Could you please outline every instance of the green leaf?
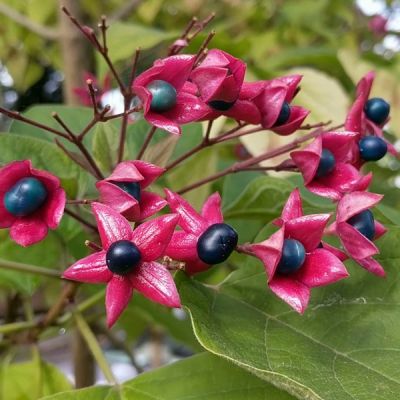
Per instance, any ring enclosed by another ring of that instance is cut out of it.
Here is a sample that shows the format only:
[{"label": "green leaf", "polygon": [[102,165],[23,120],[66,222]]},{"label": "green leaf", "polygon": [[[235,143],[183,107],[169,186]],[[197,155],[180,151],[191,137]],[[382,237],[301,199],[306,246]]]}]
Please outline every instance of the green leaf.
[{"label": "green leaf", "polygon": [[303,316],[299,315],[267,289],[265,272],[260,262],[252,258],[246,267],[232,273],[228,279],[217,287],[205,286],[181,273],[178,284],[182,302],[190,312],[196,336],[206,350],[222,356],[301,399],[324,400],[367,400],[374,399],[397,400],[400,392],[400,359],[398,355],[400,350],[400,319],[398,310],[400,303],[400,282],[398,278],[398,267],[400,260],[400,246],[393,246],[400,241],[400,227],[391,227],[389,233],[377,242],[382,254],[377,257],[387,271],[387,279],[380,279],[350,262],[350,278],[324,288],[313,289],[310,306]]},{"label": "green leaf", "polygon": [[111,173],[117,161],[117,156],[118,152],[119,142],[120,133],[114,124],[109,122],[98,124],[93,135],[92,149],[94,157],[101,170],[105,173]]},{"label": "green leaf", "polygon": [[[194,350],[200,350],[201,348],[193,334],[191,327],[190,320],[188,315],[177,316],[172,309],[167,308],[151,301],[138,294],[124,312],[117,325],[126,331],[130,339],[136,339],[139,334],[149,325],[156,326],[164,330],[176,340],[188,346]],[[136,322],[139,321],[139,330]],[[135,321],[134,325],[131,321]]]},{"label": "green leaf", "polygon": [[[45,240],[33,246],[24,248],[18,245],[8,237],[8,231],[2,230],[0,233],[0,258],[7,260],[31,264],[54,269],[65,267],[66,262],[65,257],[65,245],[59,239],[58,235],[54,232],[49,233]],[[3,269],[0,266],[0,287],[17,290],[23,293],[32,294],[41,281],[41,276]],[[46,253],[46,257],[42,256]]]},{"label": "green leaf", "polygon": [[294,398],[226,361],[220,358],[204,353],[159,369],[144,374],[122,385],[114,387],[96,387],[69,392],[43,398],[42,400],[146,400],[186,400],[190,398],[201,400],[242,400],[246,399],[257,400],[290,400]]},{"label": "green leaf", "polygon": [[[173,169],[168,173],[167,178],[168,185],[172,191],[179,190],[197,181],[215,173],[217,168],[218,154],[218,149],[208,148],[196,154],[185,162]],[[185,197],[196,209],[200,209],[204,201],[210,193],[211,183],[209,183],[187,193]]]},{"label": "green leaf", "polygon": [[85,190],[89,177],[87,173],[81,169],[62,152],[56,145],[45,140],[41,140],[36,138],[26,136],[18,135],[14,133],[2,133],[0,136],[0,145],[2,150],[0,154],[0,163],[3,164],[11,162],[15,160],[23,160],[28,159],[32,160],[33,167],[39,169],[44,169],[59,177],[64,188],[69,196],[73,198],[79,191]]},{"label": "green leaf", "polygon": [[267,220],[276,217],[280,214],[281,209],[294,187],[288,180],[267,176],[262,176],[251,181],[245,188],[239,196],[224,208],[224,214],[225,218],[251,218]]},{"label": "green leaf", "polygon": [[174,37],[174,32],[167,32],[135,23],[114,22],[110,27],[107,33],[109,52],[110,57],[112,61],[129,60],[133,55],[135,51],[138,47],[144,49],[152,47],[164,40]]},{"label": "green leaf", "polygon": [[[36,105],[23,112],[22,115],[35,121],[55,129],[63,131],[63,129],[52,116],[52,112],[56,112],[74,134],[80,133],[87,125],[91,120],[93,116],[93,112],[91,108],[87,107],[74,107],[62,105],[50,104],[52,105]],[[32,136],[41,139],[51,141],[55,138],[54,134],[37,127],[16,120],[12,122],[9,130],[14,133],[22,134],[25,136]],[[91,132],[85,136],[84,144],[89,146],[90,142]],[[76,147],[70,143],[65,141],[64,143],[68,149],[75,151]]]},{"label": "green leaf", "polygon": [[36,362],[29,362],[17,363],[4,366],[0,369],[0,398],[10,400],[36,400],[41,397],[72,389],[71,385],[65,376],[53,365],[40,361],[40,365]]},{"label": "green leaf", "polygon": [[307,123],[313,123],[326,122],[331,120],[333,125],[342,124],[345,119],[350,103],[347,95],[343,88],[338,81],[325,73],[308,67],[295,68],[288,71],[289,74],[298,74],[303,76],[301,83],[301,89],[299,93],[296,97],[296,105],[300,105],[313,111],[307,118]]}]

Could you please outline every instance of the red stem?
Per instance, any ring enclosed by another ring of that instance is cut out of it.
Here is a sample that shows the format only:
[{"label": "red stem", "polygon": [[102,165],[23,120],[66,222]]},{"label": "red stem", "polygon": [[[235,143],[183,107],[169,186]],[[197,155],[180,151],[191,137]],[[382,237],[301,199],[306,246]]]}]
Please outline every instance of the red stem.
[{"label": "red stem", "polygon": [[39,128],[45,130],[65,139],[70,140],[70,137],[64,133],[58,130],[40,123],[30,119],[23,116],[17,112],[14,112],[10,110],[0,107],[0,113],[5,115],[12,119],[20,121]]},{"label": "red stem", "polygon": [[210,139],[209,136],[211,132],[211,127],[212,126],[208,125],[207,131],[205,136],[201,143],[196,146],[166,166],[164,174],[165,173],[178,165],[198,152],[205,148],[224,141],[225,140],[221,140],[240,129],[246,125],[241,125],[234,128],[215,138]]},{"label": "red stem", "polygon": [[[302,143],[320,134],[322,131],[320,128],[301,138],[296,139],[292,142],[288,144],[267,152],[259,156],[250,158],[250,159],[239,162],[233,164],[229,167],[217,173],[192,184],[181,189],[176,193],[182,194],[197,188],[203,185],[223,177],[228,174],[246,170],[247,168],[258,164],[263,161],[267,160],[286,153],[298,147]],[[278,168],[279,170],[283,170],[287,169],[286,165],[281,165],[272,168]]]},{"label": "red stem", "polygon": [[120,163],[123,159],[125,146],[127,129],[128,121],[128,111],[131,100],[131,95],[126,94],[124,97],[124,112],[122,118],[121,124],[120,139],[118,151],[118,163]]},{"label": "red stem", "polygon": [[154,134],[156,131],[157,127],[153,126],[152,126],[148,132],[144,143],[143,144],[136,158],[138,160],[140,160],[143,156],[154,135]]}]

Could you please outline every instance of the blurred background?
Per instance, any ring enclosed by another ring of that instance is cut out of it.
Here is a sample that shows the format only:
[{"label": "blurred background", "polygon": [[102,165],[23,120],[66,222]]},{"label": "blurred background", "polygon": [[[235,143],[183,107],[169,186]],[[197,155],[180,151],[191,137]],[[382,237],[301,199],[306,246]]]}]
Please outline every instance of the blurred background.
[{"label": "blurred background", "polygon": [[[386,99],[392,106],[392,118],[387,127],[387,134],[399,149],[400,127],[400,42],[400,1],[370,0],[219,0],[96,0],[0,0],[0,105],[20,112],[40,103],[53,104],[85,105],[85,97],[79,89],[84,89],[86,77],[93,76],[103,105],[110,104],[116,113],[121,107],[121,100],[115,82],[109,80],[106,66],[67,18],[61,14],[60,8],[63,4],[81,21],[95,29],[101,16],[107,14],[110,27],[108,33],[110,56],[127,79],[135,49],[139,47],[143,49],[139,64],[139,71],[149,67],[155,59],[165,56],[169,45],[179,34],[192,17],[204,18],[214,11],[215,18],[206,31],[213,29],[217,32],[209,47],[218,47],[246,61],[248,66],[247,79],[267,79],[294,72],[303,74],[304,78],[296,102],[310,109],[312,113],[306,122],[313,123],[331,120],[334,125],[343,123],[354,94],[355,84],[367,71],[376,70],[377,75],[372,94]],[[187,316],[183,311],[167,311],[138,296],[123,317],[118,328],[109,333],[97,320],[98,314],[92,314],[93,329],[98,333],[107,356],[120,380],[132,378],[140,370],[152,368],[186,356],[199,349]],[[376,175],[372,191],[387,193],[385,203],[395,208],[400,205],[395,189],[400,187],[399,162],[388,156],[372,167]],[[75,365],[79,364],[79,357],[67,345],[66,332],[63,328],[42,344],[41,352],[48,360],[60,366],[69,377],[74,380],[71,359],[75,357]],[[287,139],[262,133],[246,138],[237,157],[246,157],[246,151],[255,154],[280,144]],[[194,53],[205,36],[205,32],[193,41],[188,50]],[[10,122],[0,115],[1,130],[6,130]],[[93,370],[91,380],[102,382],[102,375]],[[33,302],[40,304],[40,298],[33,297]]]}]

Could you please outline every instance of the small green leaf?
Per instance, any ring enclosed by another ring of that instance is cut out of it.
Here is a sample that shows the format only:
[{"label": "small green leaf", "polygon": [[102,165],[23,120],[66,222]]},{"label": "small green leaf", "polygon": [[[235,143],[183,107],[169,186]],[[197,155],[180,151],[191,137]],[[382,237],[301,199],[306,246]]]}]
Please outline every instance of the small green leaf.
[{"label": "small green leaf", "polygon": [[[218,154],[217,149],[208,148],[196,154],[185,162],[173,169],[167,175],[168,184],[172,191],[179,190],[186,186],[215,173],[217,168]],[[200,209],[204,201],[210,193],[211,183],[209,183],[187,193],[185,197],[196,209]]]},{"label": "small green leaf", "polygon": [[265,222],[269,218],[277,217],[280,213],[282,207],[294,187],[288,180],[266,176],[262,176],[251,181],[245,188],[240,195],[224,208],[224,214],[225,218],[254,218],[258,219],[262,218]]},{"label": "small green leaf", "polygon": [[[54,269],[60,269],[64,267],[63,263],[66,262],[65,257],[65,245],[59,239],[58,235],[53,232],[49,233],[45,240],[35,245],[24,248],[18,245],[8,237],[8,231],[2,230],[0,233],[0,258],[7,260],[31,264]],[[17,290],[27,294],[32,294],[42,280],[40,276],[0,268],[0,287]],[[46,257],[42,256],[46,253]]]},{"label": "small green leaf", "polygon": [[144,49],[152,47],[164,40],[174,37],[174,32],[167,32],[135,23],[114,22],[110,27],[107,33],[108,45],[110,52],[110,57],[113,62],[130,59],[138,47]]},{"label": "small green leaf", "polygon": [[93,148],[93,155],[95,159],[101,170],[105,173],[109,174],[113,169],[117,161],[117,156],[119,144],[119,139],[120,133],[114,124],[109,122],[98,124],[93,135],[92,150]]},{"label": "small green leaf", "polygon": [[[29,108],[21,114],[35,121],[58,130],[63,131],[63,129],[52,116],[52,113],[56,112],[74,134],[79,134],[93,118],[93,112],[91,108],[87,107],[75,107],[53,104],[51,105],[36,105]],[[55,138],[54,134],[40,128],[16,120],[12,122],[9,130],[14,133],[22,134],[25,136],[32,136],[36,138],[51,141]],[[86,145],[90,144],[91,133],[86,135],[84,142]],[[69,150],[74,150],[77,148],[68,142],[64,142]]]},{"label": "small green leaf", "polygon": [[72,389],[71,385],[65,376],[53,365],[40,361],[39,367],[37,362],[29,362],[17,363],[4,366],[0,369],[0,398],[10,400],[36,400],[41,397]]},{"label": "small green leaf", "polygon": [[204,400],[242,400],[246,399],[253,400],[293,400],[293,397],[226,361],[212,355],[204,353],[173,364],[141,375],[137,378],[115,387],[97,387],[68,392],[46,397],[41,400],[157,400],[185,400],[189,399]]}]

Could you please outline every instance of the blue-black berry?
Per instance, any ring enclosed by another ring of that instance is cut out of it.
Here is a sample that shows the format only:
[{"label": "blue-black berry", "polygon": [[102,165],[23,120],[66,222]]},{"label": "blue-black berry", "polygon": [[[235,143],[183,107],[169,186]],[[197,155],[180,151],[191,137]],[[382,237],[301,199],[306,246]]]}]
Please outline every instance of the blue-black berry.
[{"label": "blue-black berry", "polygon": [[390,111],[390,104],[385,101],[384,99],[380,98],[370,98],[366,103],[364,107],[365,113],[368,119],[375,123],[379,125],[383,124],[387,119],[389,115]]},{"label": "blue-black berry", "polygon": [[133,197],[139,202],[140,202],[141,196],[141,190],[140,186],[138,182],[118,182],[114,181],[112,183],[119,187],[127,193]]},{"label": "blue-black berry", "polygon": [[320,161],[316,173],[316,177],[320,178],[328,175],[334,170],[336,162],[335,158],[331,151],[327,149],[323,149],[321,155]]},{"label": "blue-black berry", "polygon": [[137,246],[133,243],[127,240],[122,240],[114,242],[107,251],[106,256],[106,263],[109,270],[115,274],[124,275],[128,273],[138,266],[141,260],[141,255],[139,250]]},{"label": "blue-black berry", "polygon": [[291,112],[290,104],[289,103],[285,101],[282,106],[280,113],[274,125],[275,126],[279,126],[284,124],[289,120]]},{"label": "blue-black berry", "polygon": [[237,246],[238,240],[238,236],[236,231],[232,227],[227,224],[219,223],[210,226],[199,238],[197,244],[197,252],[200,259],[207,264],[211,265],[220,263],[226,260]]},{"label": "blue-black berry", "polygon": [[40,208],[46,200],[47,196],[47,190],[43,183],[39,179],[32,177],[27,177],[19,180],[11,189],[7,191],[4,197],[4,205],[7,211],[11,214],[19,217],[28,216]]},{"label": "blue-black berry", "polygon": [[386,155],[388,149],[387,144],[383,139],[377,136],[366,136],[359,141],[359,149],[360,157],[365,161],[378,161]]},{"label": "blue-black berry", "polygon": [[213,100],[208,102],[208,105],[212,108],[218,111],[226,111],[230,109],[235,103],[235,101],[231,102],[229,102],[221,100]]},{"label": "blue-black berry", "polygon": [[154,80],[146,87],[150,92],[152,94],[152,98],[150,106],[150,110],[157,112],[163,112],[167,111],[171,109],[176,105],[177,97],[177,93],[175,88],[169,83],[163,80]]},{"label": "blue-black berry", "polygon": [[281,259],[277,267],[277,272],[281,274],[290,274],[300,269],[304,263],[306,254],[305,249],[301,242],[297,240],[293,239],[285,239],[283,246]]},{"label": "blue-black berry", "polygon": [[370,210],[365,210],[360,213],[353,216],[347,222],[360,232],[363,235],[370,240],[373,240],[375,233],[375,226],[373,214]]}]

